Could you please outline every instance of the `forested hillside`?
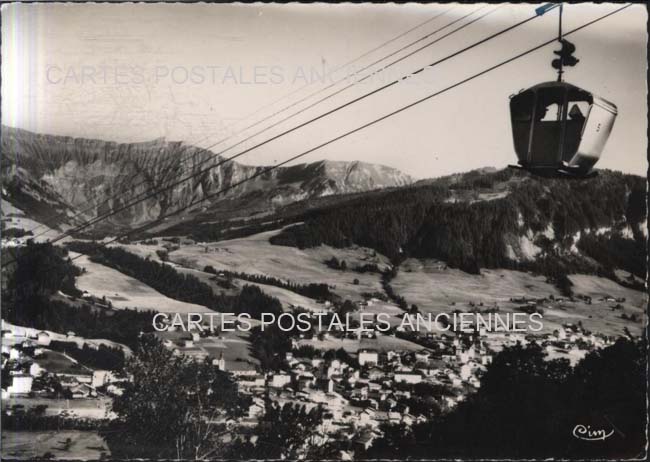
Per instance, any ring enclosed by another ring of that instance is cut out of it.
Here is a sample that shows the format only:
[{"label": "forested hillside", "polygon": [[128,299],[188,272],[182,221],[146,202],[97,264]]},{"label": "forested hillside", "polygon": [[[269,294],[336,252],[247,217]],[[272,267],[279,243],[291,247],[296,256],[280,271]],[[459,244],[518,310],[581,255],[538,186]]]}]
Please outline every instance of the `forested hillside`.
[{"label": "forested hillside", "polygon": [[[74,332],[78,335],[88,338],[104,338],[133,347],[136,344],[139,333],[153,330],[152,324],[153,312],[145,311],[103,309],[76,298],[82,293],[76,288],[75,281],[82,271],[72,263],[66,250],[49,244],[37,244],[29,242],[9,271],[2,288],[2,313],[3,319],[13,324],[58,332]],[[61,291],[76,300],[73,304],[56,296]]]},{"label": "forested hillside", "polygon": [[106,247],[94,242],[73,241],[67,244],[70,250],[88,255],[92,261],[113,268],[146,284],[164,295],[177,300],[204,306],[216,312],[248,313],[254,318],[259,318],[263,312],[282,313],[282,306],[278,300],[263,293],[257,286],[245,285],[237,296],[229,296],[222,294],[216,294],[211,287],[194,276],[180,273],[171,266],[138,256],[118,247]]},{"label": "forested hillside", "polygon": [[591,179],[559,179],[539,178],[517,170],[503,170],[495,172],[475,172],[443,178],[419,185],[353,199],[333,206],[307,212],[303,218],[304,223],[286,229],[272,239],[273,244],[304,248],[325,244],[342,247],[353,243],[374,248],[396,261],[405,257],[436,258],[447,261],[450,266],[476,273],[483,267],[540,269],[556,265],[568,272],[577,271],[602,272],[613,277],[613,270],[618,267],[645,279],[645,183],[641,177],[606,171]]},{"label": "forested hillside", "polygon": [[[400,458],[407,450],[414,460],[432,458],[455,459],[545,459],[558,457],[566,459],[597,459],[642,458],[646,444],[646,342],[621,338],[614,345],[590,353],[573,368],[567,360],[549,358],[537,343],[507,347],[497,355],[484,376],[479,390],[449,413],[409,429],[402,426],[385,426],[384,437],[359,459]],[[585,441],[574,437],[575,429],[581,426],[592,429],[613,428],[611,438],[594,441]]]}]

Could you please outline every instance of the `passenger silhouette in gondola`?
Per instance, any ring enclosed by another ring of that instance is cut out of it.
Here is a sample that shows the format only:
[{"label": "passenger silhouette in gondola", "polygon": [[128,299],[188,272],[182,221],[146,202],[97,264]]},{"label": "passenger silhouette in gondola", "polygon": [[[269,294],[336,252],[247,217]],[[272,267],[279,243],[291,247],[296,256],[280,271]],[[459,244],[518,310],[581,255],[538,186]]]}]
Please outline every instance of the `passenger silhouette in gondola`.
[{"label": "passenger silhouette in gondola", "polygon": [[571,120],[579,122],[584,122],[585,118],[581,110],[577,104],[574,104],[568,114]]}]

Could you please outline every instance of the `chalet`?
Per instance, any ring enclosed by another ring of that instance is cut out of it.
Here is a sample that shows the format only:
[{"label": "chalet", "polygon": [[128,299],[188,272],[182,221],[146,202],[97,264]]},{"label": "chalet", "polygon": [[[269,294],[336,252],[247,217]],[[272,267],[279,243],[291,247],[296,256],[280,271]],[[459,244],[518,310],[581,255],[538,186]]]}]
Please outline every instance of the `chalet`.
[{"label": "chalet", "polygon": [[66,337],[66,341],[69,342],[75,342],[78,348],[83,348],[85,344],[85,340],[82,338],[75,335],[69,336],[71,335],[67,335]]},{"label": "chalet", "polygon": [[7,391],[10,395],[21,394],[27,394],[31,392],[32,388],[33,381],[33,377],[28,374],[21,373],[11,376],[11,385],[8,386]]},{"label": "chalet", "polygon": [[225,365],[225,370],[237,377],[253,376],[257,375],[257,371],[254,365],[241,361],[227,361]]},{"label": "chalet", "polygon": [[313,386],[316,382],[314,375],[309,372],[304,373],[296,376],[296,382],[299,390],[303,390]]},{"label": "chalet", "polygon": [[91,386],[95,388],[103,386],[108,384],[112,382],[122,381],[124,379],[119,379],[114,372],[106,370],[94,370],[92,376]]},{"label": "chalet", "polygon": [[431,353],[426,350],[421,350],[415,353],[415,361],[418,362],[427,363],[430,359],[430,354]]},{"label": "chalet", "polygon": [[276,373],[271,375],[269,382],[269,386],[275,388],[283,388],[291,383],[291,378],[288,374],[282,373]]},{"label": "chalet", "polygon": [[67,386],[69,387],[75,384],[91,384],[93,378],[92,374],[78,372],[80,373],[73,372],[63,373],[61,372],[56,374],[60,379],[63,386]]},{"label": "chalet", "polygon": [[309,369],[308,365],[302,362],[298,362],[292,366],[292,372],[299,374],[303,373]]},{"label": "chalet", "polygon": [[468,364],[464,364],[461,368],[460,370],[460,374],[461,380],[467,381],[472,375],[472,371],[473,371],[472,367]]},{"label": "chalet", "polygon": [[258,374],[253,376],[241,376],[237,382],[239,388],[243,391],[247,391],[251,389],[260,389],[264,387],[266,382],[263,376]]},{"label": "chalet", "polygon": [[123,389],[122,387],[115,384],[111,384],[107,386],[106,390],[107,392],[117,396],[121,396],[123,393]]},{"label": "chalet", "polygon": [[376,350],[368,349],[362,349],[358,351],[358,362],[361,367],[368,364],[372,365],[373,363],[374,365],[378,364],[378,353]]},{"label": "chalet", "polygon": [[399,423],[402,419],[402,417],[400,413],[398,412],[388,412],[388,421],[391,423]]},{"label": "chalet", "polygon": [[392,410],[396,408],[398,404],[398,402],[396,399],[392,398],[389,398],[385,399],[383,404],[384,408],[389,409],[387,410]]},{"label": "chalet", "polygon": [[363,433],[358,437],[354,440],[354,446],[358,449],[366,450],[369,449],[376,438],[376,435],[372,432],[367,431]]},{"label": "chalet", "polygon": [[402,423],[409,427],[413,425],[415,423],[415,419],[414,416],[411,415],[407,413],[408,414],[404,414],[401,419]]},{"label": "chalet", "polygon": [[415,370],[427,377],[433,377],[437,374],[439,370],[435,368],[428,365],[424,365],[420,364],[421,365],[416,365],[416,366]]},{"label": "chalet", "polygon": [[367,386],[369,391],[370,392],[378,393],[381,389],[381,385],[378,383],[373,382],[369,382]]},{"label": "chalet", "polygon": [[40,345],[46,346],[50,345],[51,341],[51,337],[50,334],[44,331],[42,331],[37,334],[37,343]]},{"label": "chalet", "polygon": [[202,361],[209,356],[208,352],[202,348],[193,346],[191,347],[185,347],[180,349],[181,353],[192,358],[197,360]]},{"label": "chalet", "polygon": [[97,393],[93,387],[85,383],[80,383],[70,387],[69,390],[72,394],[72,398],[76,399],[83,398],[96,397]]},{"label": "chalet", "polygon": [[265,404],[263,400],[254,398],[248,409],[248,418],[254,419],[259,417],[264,414],[265,410]]},{"label": "chalet", "polygon": [[383,370],[377,367],[373,367],[368,370],[366,375],[369,380],[377,380],[381,379],[384,375],[384,374]]},{"label": "chalet", "polygon": [[368,398],[368,391],[367,387],[363,387],[365,388],[360,388],[354,389],[346,394],[347,397],[352,400],[356,400],[360,401],[365,400]]},{"label": "chalet", "polygon": [[212,364],[213,366],[217,366],[219,370],[224,371],[226,370],[226,366],[225,361],[223,354],[223,352],[221,352],[219,358],[215,359],[212,360]]},{"label": "chalet", "polygon": [[40,365],[36,363],[32,363],[29,369],[29,374],[34,377],[37,377],[41,375],[46,372]]},{"label": "chalet", "polygon": [[397,352],[393,350],[389,350],[386,354],[386,358],[388,362],[395,361],[400,361],[401,359],[400,354]]},{"label": "chalet", "polygon": [[394,379],[396,383],[405,383],[414,384],[422,382],[422,376],[420,373],[414,372],[399,371],[394,373]]}]

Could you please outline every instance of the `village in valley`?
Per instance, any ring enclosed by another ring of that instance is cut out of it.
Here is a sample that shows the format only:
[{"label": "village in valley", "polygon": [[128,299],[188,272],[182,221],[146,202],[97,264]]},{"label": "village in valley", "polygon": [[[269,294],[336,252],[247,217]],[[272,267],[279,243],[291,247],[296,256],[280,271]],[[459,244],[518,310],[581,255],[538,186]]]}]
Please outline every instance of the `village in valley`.
[{"label": "village in valley", "polygon": [[1,2],[0,247],[0,460],[646,460],[648,455],[648,317],[647,6],[642,2],[454,3],[190,2]]},{"label": "village in valley", "polygon": [[[441,329],[430,333],[403,329],[403,320],[420,316],[420,309],[414,306],[401,311],[384,293],[366,294],[355,301],[312,299],[313,307],[325,313],[341,313],[343,306],[350,313],[390,313],[391,327],[386,332],[375,328],[323,331],[289,332],[290,348],[279,352],[273,366],[263,364],[252,354],[248,333],[234,329],[226,331],[204,329],[188,331],[167,323],[166,329],[152,333],[172,354],[206,362],[230,375],[240,393],[251,398],[243,415],[226,423],[239,435],[254,444],[257,437],[251,432],[269,405],[289,403],[325,411],[319,427],[320,442],[340,444],[340,458],[354,458],[355,452],[369,449],[387,424],[411,426],[448,412],[481,387],[481,378],[495,355],[505,347],[537,343],[550,358],[563,358],[575,364],[589,352],[613,344],[615,335],[590,331],[580,322],[553,321],[540,332],[493,332],[477,327],[466,330]],[[116,418],[111,409],[112,398],[119,395],[130,378],[119,371],[132,353],[131,348],[112,341],[84,338],[72,332],[61,333],[18,326],[2,321],[2,410],[4,415],[50,415],[85,422],[90,430],[94,422]],[[585,303],[612,313],[625,305],[625,298],[608,295],[565,297],[554,295],[534,298],[516,294],[504,294],[501,304],[521,313],[544,313],[567,303]],[[499,303],[480,300],[459,300],[449,304],[449,312],[499,312]],[[86,293],[81,297],[88,303],[108,309],[111,297]],[[222,271],[206,274],[213,282],[233,284],[233,276]],[[66,445],[53,445],[51,452],[64,458]],[[304,308],[293,303],[284,303],[286,311],[297,312]],[[99,441],[95,455],[107,454],[108,449]],[[343,271],[347,278],[358,275]],[[356,278],[350,285],[355,288],[359,283]],[[22,453],[17,445],[14,456]],[[116,301],[120,294],[111,295]]]}]

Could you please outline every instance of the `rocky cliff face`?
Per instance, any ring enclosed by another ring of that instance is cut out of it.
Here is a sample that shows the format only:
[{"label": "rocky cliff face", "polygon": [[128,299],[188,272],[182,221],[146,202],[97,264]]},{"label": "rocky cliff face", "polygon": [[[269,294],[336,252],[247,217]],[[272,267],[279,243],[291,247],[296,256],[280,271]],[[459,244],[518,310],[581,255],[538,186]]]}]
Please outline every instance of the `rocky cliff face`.
[{"label": "rocky cliff face", "polygon": [[327,195],[364,191],[372,189],[407,185],[413,181],[410,177],[392,168],[359,162],[338,162],[324,161],[281,168],[265,173],[230,190],[225,194],[200,202],[204,198],[261,172],[265,167],[246,166],[236,162],[225,162],[224,158],[202,148],[161,139],[140,143],[116,143],[97,140],[37,134],[24,130],[2,127],[2,170],[6,185],[3,198],[11,203],[19,193],[17,187],[26,180],[49,192],[49,200],[56,201],[88,218],[116,209],[148,191],[157,190],[209,167],[207,171],[114,216],[111,223],[129,226],[149,221],[193,203],[204,210],[219,201],[245,198],[257,202],[257,211],[287,204],[294,201]]}]

